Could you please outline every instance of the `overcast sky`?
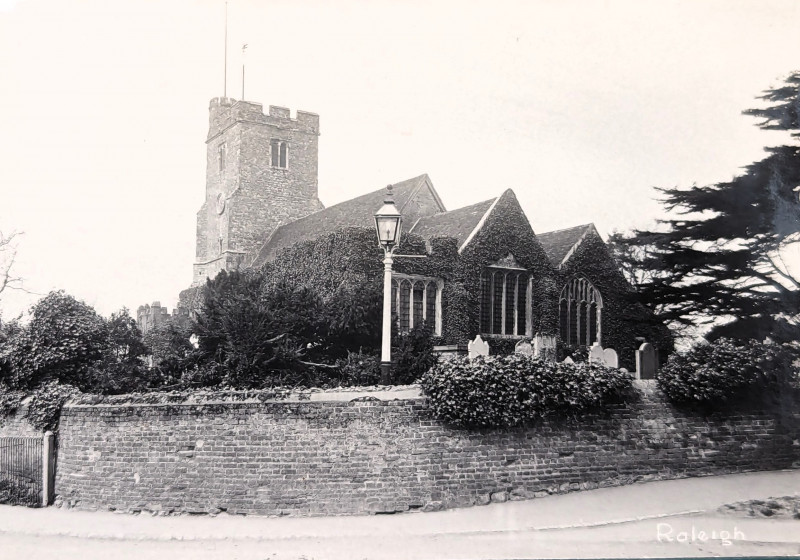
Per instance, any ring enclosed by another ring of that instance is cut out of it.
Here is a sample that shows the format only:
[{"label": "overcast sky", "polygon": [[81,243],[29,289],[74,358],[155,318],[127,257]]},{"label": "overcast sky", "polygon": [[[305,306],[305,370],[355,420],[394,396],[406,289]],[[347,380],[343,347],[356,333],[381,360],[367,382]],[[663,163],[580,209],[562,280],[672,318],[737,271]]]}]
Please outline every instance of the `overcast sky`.
[{"label": "overcast sky", "polygon": [[[321,114],[319,195],[326,206],[422,173],[428,173],[449,210],[486,199],[513,188],[537,233],[594,221],[600,233],[650,224],[661,213],[652,188],[706,184],[729,179],[763,155],[762,147],[786,142],[784,135],[759,131],[741,111],[754,105],[757,94],[800,66],[800,1],[501,1],[279,1],[229,0],[228,96],[241,98],[241,45],[247,42],[245,99]],[[4,293],[0,308],[8,319],[52,289],[64,289],[105,313],[157,300],[171,307],[192,278],[196,213],[204,198],[208,100],[223,94],[224,0],[108,1],[0,0],[0,231],[24,230],[15,271],[35,295]]]}]

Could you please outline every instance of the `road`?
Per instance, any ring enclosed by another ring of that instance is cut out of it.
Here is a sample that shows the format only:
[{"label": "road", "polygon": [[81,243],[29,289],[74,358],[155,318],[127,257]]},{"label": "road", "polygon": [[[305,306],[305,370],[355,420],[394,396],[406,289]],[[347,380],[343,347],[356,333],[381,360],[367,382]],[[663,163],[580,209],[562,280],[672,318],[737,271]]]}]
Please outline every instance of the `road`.
[{"label": "road", "polygon": [[99,512],[66,511],[53,508],[34,510],[0,505],[0,556],[3,560],[74,559],[78,560],[207,559],[277,560],[290,559],[464,559],[509,558],[747,556],[800,555],[800,520],[751,518],[723,515],[716,508],[734,501],[800,494],[800,470],[662,481],[442,512],[326,518],[264,518],[221,515],[214,517],[201,516],[157,517]]}]

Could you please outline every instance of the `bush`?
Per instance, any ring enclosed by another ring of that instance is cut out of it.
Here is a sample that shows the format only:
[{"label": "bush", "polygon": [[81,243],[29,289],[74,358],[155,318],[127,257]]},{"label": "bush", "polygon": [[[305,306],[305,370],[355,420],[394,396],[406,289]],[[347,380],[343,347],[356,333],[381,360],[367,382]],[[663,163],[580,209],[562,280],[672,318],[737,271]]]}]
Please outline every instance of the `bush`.
[{"label": "bush", "polygon": [[0,419],[7,417],[15,413],[20,406],[25,396],[25,392],[12,389],[3,383],[0,383]]},{"label": "bush", "polygon": [[70,397],[77,395],[79,391],[73,386],[60,384],[56,382],[49,382],[32,391],[25,417],[31,425],[40,430],[44,431],[48,430],[53,431],[57,430],[61,412],[63,406]]},{"label": "bush", "polygon": [[765,396],[767,392],[787,386],[796,376],[796,370],[793,365],[794,355],[788,348],[772,344],[763,344],[755,341],[743,342],[721,337],[714,342],[700,344],[685,353],[672,355],[657,376],[658,384],[670,400],[677,403],[712,405],[761,396]]},{"label": "bush", "polygon": [[433,366],[437,363],[437,359],[433,352],[432,330],[426,324],[412,328],[408,333],[401,335],[395,335],[393,342],[392,357],[392,383],[402,385],[414,383]]},{"label": "bush", "polygon": [[336,365],[341,376],[339,386],[366,386],[377,385],[380,380],[380,358],[376,355],[359,351],[355,353],[348,353],[348,357],[337,360]]},{"label": "bush", "polygon": [[458,358],[435,365],[419,380],[436,416],[447,423],[470,427],[510,427],[528,424],[542,418],[555,415],[561,416],[599,409],[607,405],[623,401],[630,393],[632,388],[631,377],[623,371],[594,364],[575,364],[557,363],[519,354],[505,356],[480,358],[471,361],[466,358]]},{"label": "bush", "polygon": [[108,330],[105,320],[97,314],[93,308],[62,292],[51,292],[32,308],[32,316],[30,324],[14,333],[5,344],[2,352],[8,374],[7,383],[14,388],[32,388],[51,380],[57,380],[91,390],[90,366],[105,355],[109,348]]},{"label": "bush", "polygon": [[151,369],[150,378],[152,385],[156,387],[181,385],[189,377],[198,377],[197,372],[198,363],[200,356],[191,341],[194,333],[194,324],[189,320],[176,320],[169,318],[149,331],[143,337],[143,342],[148,349]]}]

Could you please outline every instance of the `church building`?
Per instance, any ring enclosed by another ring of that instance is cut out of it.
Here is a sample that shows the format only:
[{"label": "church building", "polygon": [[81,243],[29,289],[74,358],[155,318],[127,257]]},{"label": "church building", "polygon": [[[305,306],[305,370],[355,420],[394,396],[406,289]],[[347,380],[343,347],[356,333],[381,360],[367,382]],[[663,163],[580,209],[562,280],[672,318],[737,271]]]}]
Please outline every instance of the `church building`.
[{"label": "church building", "polygon": [[[393,309],[401,333],[427,322],[440,343],[459,344],[481,334],[493,350],[507,352],[517,342],[540,333],[558,336],[564,346],[588,346],[595,342],[617,349],[622,365],[630,366],[638,336],[660,345],[669,338],[665,328],[638,302],[593,224],[536,234],[510,188],[483,202],[448,211],[428,175],[423,175],[392,183],[394,199],[403,221],[403,238],[393,276]],[[365,252],[374,253],[374,274],[382,270],[380,249],[373,228],[373,214],[384,203],[385,187],[327,208],[318,199],[318,142],[320,130],[319,115],[298,111],[293,118],[288,109],[271,105],[265,113],[261,104],[216,97],[210,101],[209,129],[206,141],[206,198],[197,215],[196,248],[192,287],[180,295],[184,306],[205,282],[220,272],[267,266],[298,248],[338,235],[336,243],[328,242],[329,251],[351,251],[354,259]],[[306,272],[312,276],[338,273],[330,267],[310,266]],[[350,263],[343,252],[334,263]],[[343,235],[354,242],[342,243]]]}]

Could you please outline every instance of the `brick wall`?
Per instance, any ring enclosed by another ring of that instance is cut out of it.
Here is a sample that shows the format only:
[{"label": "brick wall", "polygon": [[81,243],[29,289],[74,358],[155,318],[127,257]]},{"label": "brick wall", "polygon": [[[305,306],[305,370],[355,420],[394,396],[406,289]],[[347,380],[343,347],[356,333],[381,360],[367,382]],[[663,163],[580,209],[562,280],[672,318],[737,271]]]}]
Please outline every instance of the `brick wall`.
[{"label": "brick wall", "polygon": [[63,411],[60,427],[56,492],[64,504],[85,509],[251,513],[271,515],[354,514],[469,505],[642,480],[790,467],[798,458],[797,430],[794,422],[766,412],[706,418],[681,414],[666,404],[652,385],[645,384],[641,401],[605,416],[593,416],[570,422],[550,422],[526,430],[473,432],[445,427],[431,417],[423,399],[385,401],[206,404],[201,405],[70,406]]}]

